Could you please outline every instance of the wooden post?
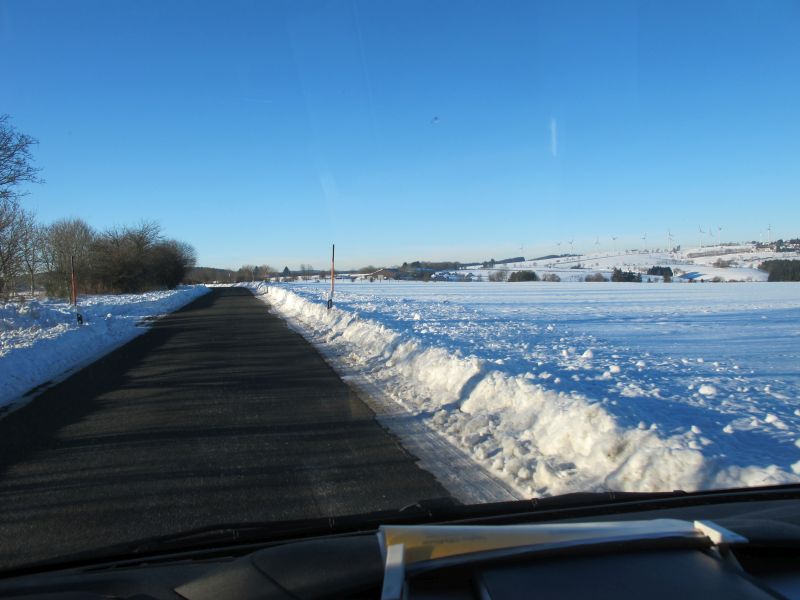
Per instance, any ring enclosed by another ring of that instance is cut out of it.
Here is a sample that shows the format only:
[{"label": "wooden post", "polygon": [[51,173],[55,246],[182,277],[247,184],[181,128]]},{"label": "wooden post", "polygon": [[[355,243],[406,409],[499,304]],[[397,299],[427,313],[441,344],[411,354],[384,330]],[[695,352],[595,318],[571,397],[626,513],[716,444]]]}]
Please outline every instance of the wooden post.
[{"label": "wooden post", "polygon": [[76,318],[78,325],[83,325],[83,319],[82,315],[78,312],[77,307],[77,283],[75,270],[74,263],[74,254],[71,257],[71,283],[72,291],[71,296],[72,304],[75,308]]},{"label": "wooden post", "polygon": [[71,257],[71,290],[72,288],[71,297],[71,303],[75,306],[77,306],[77,289],[75,269],[74,262],[74,254]]},{"label": "wooden post", "polygon": [[335,265],[334,267],[335,259],[335,244],[332,244],[331,270],[331,278],[330,291],[327,306],[328,309],[331,309],[333,305],[334,288],[335,274]]}]

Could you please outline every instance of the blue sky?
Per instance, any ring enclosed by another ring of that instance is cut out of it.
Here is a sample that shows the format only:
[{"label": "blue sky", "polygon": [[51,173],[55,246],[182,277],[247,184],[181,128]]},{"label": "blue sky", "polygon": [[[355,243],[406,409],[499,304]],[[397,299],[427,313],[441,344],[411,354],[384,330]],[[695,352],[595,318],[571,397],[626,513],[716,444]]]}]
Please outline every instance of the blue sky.
[{"label": "blue sky", "polygon": [[697,228],[721,227],[725,240],[756,239],[771,224],[774,237],[800,236],[800,4],[794,1],[656,2],[292,1],[274,2],[80,1],[0,0],[0,113],[9,113],[16,127],[41,141],[34,155],[47,183],[31,187],[25,202],[45,221],[79,215],[98,228],[154,218],[167,234],[193,243],[203,265],[233,267],[250,262],[294,267],[303,262],[324,267],[332,241],[344,267],[419,259],[476,259],[553,252],[572,240],[576,251],[611,246],[612,235],[629,247],[665,245],[668,229],[685,245],[698,244]]}]

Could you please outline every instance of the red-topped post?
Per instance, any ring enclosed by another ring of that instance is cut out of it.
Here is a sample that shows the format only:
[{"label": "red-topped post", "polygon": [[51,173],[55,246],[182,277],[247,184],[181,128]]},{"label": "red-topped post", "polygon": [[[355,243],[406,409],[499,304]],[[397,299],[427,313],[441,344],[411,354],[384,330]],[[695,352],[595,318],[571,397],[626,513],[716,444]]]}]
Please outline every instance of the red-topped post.
[{"label": "red-topped post", "polygon": [[332,308],[333,304],[334,289],[335,275],[335,265],[334,267],[335,259],[335,244],[332,244],[331,270],[330,280],[331,279],[329,296],[327,304],[328,309]]}]

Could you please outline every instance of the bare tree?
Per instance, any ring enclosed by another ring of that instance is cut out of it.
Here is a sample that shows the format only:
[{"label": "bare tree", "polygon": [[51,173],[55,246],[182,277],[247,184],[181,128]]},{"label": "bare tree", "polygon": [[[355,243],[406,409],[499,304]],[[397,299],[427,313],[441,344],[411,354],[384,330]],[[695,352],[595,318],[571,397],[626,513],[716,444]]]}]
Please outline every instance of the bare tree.
[{"label": "bare tree", "polygon": [[275,269],[267,264],[263,264],[258,267],[261,279],[267,279],[271,274],[275,273]]},{"label": "bare tree", "polygon": [[21,183],[30,182],[41,182],[37,176],[38,170],[32,166],[31,146],[35,145],[37,141],[28,135],[18,132],[10,123],[10,115],[0,115],[0,201],[12,200],[22,195],[17,188]]},{"label": "bare tree", "polygon": [[162,241],[163,237],[160,225],[154,221],[142,221],[137,227],[126,227],[123,231],[124,236],[128,239],[139,252],[143,252],[148,248]]},{"label": "bare tree", "polygon": [[38,182],[37,169],[33,167],[30,148],[37,143],[33,138],[19,132],[12,126],[8,115],[0,115],[0,294],[4,293],[15,281],[21,267],[21,250],[20,246],[25,213],[18,203],[18,198],[24,194],[19,191],[19,185],[26,182]]},{"label": "bare tree", "polygon": [[22,266],[28,278],[30,294],[33,298],[35,291],[35,275],[41,268],[43,264],[43,228],[36,222],[34,214],[29,211],[23,211],[21,222],[20,257]]},{"label": "bare tree", "polygon": [[308,280],[313,272],[313,266],[309,264],[300,264],[300,271],[302,280]]},{"label": "bare tree", "polygon": [[236,281],[239,282],[253,281],[256,273],[259,268],[254,265],[250,264],[246,264],[241,266],[237,272]]},{"label": "bare tree", "polygon": [[20,271],[20,262],[23,210],[15,198],[2,198],[0,202],[0,295],[4,295],[13,289],[13,284]]},{"label": "bare tree", "polygon": [[84,221],[80,219],[62,219],[49,226],[46,231],[43,255],[44,268],[48,271],[48,279],[47,286],[49,294],[65,297],[69,294],[71,267],[70,263],[71,257],[75,256],[75,267],[79,286],[85,290],[88,284],[91,266],[92,246],[96,236],[95,231]]},{"label": "bare tree", "polygon": [[196,254],[194,248],[186,243],[163,238],[159,224],[152,222],[143,222],[135,227],[119,227],[110,229],[97,236],[92,244],[91,267],[91,280],[94,287],[103,291],[120,292],[140,292],[148,289],[173,288],[181,282],[196,262]]},{"label": "bare tree", "polygon": [[190,269],[196,265],[196,251],[190,244],[169,239],[157,243],[149,249],[147,260],[148,267],[147,272],[146,285],[150,287],[158,287],[165,286],[171,289],[183,281]]}]

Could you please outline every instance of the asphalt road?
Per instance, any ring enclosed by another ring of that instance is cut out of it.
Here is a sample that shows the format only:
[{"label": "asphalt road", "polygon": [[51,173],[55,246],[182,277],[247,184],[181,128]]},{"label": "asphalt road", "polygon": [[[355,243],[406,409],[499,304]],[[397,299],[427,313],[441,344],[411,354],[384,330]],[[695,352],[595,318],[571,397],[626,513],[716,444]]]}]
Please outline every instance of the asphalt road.
[{"label": "asphalt road", "polygon": [[295,519],[359,513],[402,507],[420,499],[447,496],[445,490],[374,420],[374,415],[301,336],[293,332],[246,289],[220,287],[153,325],[151,330],[39,396],[28,405],[0,419],[0,569],[218,523]]}]

